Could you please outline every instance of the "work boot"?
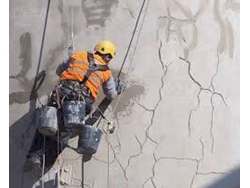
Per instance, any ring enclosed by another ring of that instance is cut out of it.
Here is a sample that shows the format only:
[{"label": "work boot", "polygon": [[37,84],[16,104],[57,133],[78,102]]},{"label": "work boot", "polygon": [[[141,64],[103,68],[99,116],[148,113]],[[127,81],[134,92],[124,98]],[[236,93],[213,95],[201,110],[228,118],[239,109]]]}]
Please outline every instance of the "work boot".
[{"label": "work boot", "polygon": [[39,157],[37,156],[32,156],[27,158],[23,167],[24,172],[29,172],[29,171],[37,169],[41,167],[41,161]]}]

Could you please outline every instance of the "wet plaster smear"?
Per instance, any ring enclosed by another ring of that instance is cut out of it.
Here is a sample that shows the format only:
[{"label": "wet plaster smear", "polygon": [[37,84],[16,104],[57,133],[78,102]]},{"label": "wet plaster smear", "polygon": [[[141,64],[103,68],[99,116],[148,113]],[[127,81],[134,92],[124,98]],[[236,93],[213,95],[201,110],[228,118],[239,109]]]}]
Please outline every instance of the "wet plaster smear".
[{"label": "wet plaster smear", "polygon": [[[215,182],[234,169],[239,167],[240,160],[239,147],[239,66],[239,23],[240,3],[235,0],[162,0],[154,1],[146,0],[134,39],[120,78],[126,83],[126,90],[110,105],[105,114],[116,126],[114,134],[107,134],[107,123],[104,119],[99,122],[99,128],[103,130],[103,135],[97,152],[92,159],[84,164],[83,180],[82,171],[81,156],[69,148],[65,149],[58,159],[60,169],[71,169],[70,174],[63,170],[61,187],[77,187],[104,188],[201,188]],[[70,42],[70,36],[71,27],[70,10],[73,10],[74,20],[74,44],[75,50],[92,50],[97,42],[104,38],[113,41],[117,47],[117,55],[110,65],[116,77],[121,66],[143,1],[102,0],[58,0],[51,3],[40,71],[45,70],[46,74],[44,82],[37,92],[36,108],[42,105],[58,80],[55,71],[58,64],[67,57],[67,48]],[[21,127],[28,127],[27,131],[31,134],[30,128],[34,127],[31,122],[27,113],[32,111],[30,103],[30,94],[37,69],[47,2],[31,2],[27,0],[10,0],[10,54],[9,95],[10,128],[11,132],[10,141],[15,148],[15,165],[11,165],[11,172],[15,173],[12,177],[10,187],[41,187],[41,172],[30,174],[24,174],[20,171],[31,142],[24,141],[26,132]],[[46,187],[54,187],[58,163],[45,174],[44,180]],[[70,144],[73,148],[77,147],[77,137],[70,140]],[[16,140],[25,143],[20,148]],[[102,93],[95,106],[102,100]],[[23,132],[19,138],[18,130]]]}]

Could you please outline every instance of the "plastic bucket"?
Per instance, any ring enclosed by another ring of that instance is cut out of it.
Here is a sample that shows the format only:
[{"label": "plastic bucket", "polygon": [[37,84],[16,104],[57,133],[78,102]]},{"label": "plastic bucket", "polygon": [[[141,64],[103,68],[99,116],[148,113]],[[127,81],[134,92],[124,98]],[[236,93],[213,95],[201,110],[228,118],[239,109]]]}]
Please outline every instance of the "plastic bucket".
[{"label": "plastic bucket", "polygon": [[64,126],[66,129],[83,128],[84,124],[85,126],[85,120],[84,122],[85,116],[85,109],[86,103],[83,101],[64,101],[62,105],[63,116]]},{"label": "plastic bucket", "polygon": [[44,106],[40,109],[39,124],[38,130],[42,135],[49,136],[55,135],[58,129],[57,111],[57,108],[50,106]]},{"label": "plastic bucket", "polygon": [[85,125],[82,132],[79,134],[78,147],[78,153],[88,153],[92,154],[96,153],[98,147],[101,139],[102,134],[103,134],[101,130],[95,127],[89,125]]}]

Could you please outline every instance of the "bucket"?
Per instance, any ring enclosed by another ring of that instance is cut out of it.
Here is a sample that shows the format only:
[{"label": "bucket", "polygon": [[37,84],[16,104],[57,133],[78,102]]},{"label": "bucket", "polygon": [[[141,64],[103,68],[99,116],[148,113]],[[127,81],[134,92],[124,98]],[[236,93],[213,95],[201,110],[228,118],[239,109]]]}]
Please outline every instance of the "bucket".
[{"label": "bucket", "polygon": [[85,108],[86,104],[85,101],[64,101],[62,105],[63,116],[64,124],[65,129],[76,129],[74,128],[81,129],[85,124],[85,120],[84,122],[85,116]]},{"label": "bucket", "polygon": [[38,130],[42,135],[46,136],[50,136],[55,135],[58,129],[57,111],[57,108],[50,106],[44,106],[40,109],[39,124]]},{"label": "bucket", "polygon": [[98,147],[101,139],[102,134],[103,134],[101,130],[95,127],[89,125],[85,125],[82,132],[79,134],[78,147],[78,153],[87,153],[92,154],[96,153]]}]

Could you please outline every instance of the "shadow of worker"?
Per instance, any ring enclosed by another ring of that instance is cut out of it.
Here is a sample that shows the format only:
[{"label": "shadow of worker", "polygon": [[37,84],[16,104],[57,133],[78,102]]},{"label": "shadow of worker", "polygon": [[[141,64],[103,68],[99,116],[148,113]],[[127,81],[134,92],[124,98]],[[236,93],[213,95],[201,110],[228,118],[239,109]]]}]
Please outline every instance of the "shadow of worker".
[{"label": "shadow of worker", "polygon": [[[38,119],[37,117],[39,110],[36,106],[36,102],[38,97],[37,93],[43,82],[46,76],[46,72],[43,70],[36,76],[34,80],[34,84],[31,90],[30,98],[29,111],[25,114],[9,127],[9,187],[12,188],[27,187],[31,187],[40,178],[42,173],[36,173],[40,175],[36,175],[34,174],[31,176],[24,174],[23,169],[23,165],[30,148],[31,143],[36,140],[36,135],[35,133],[37,129],[38,125]],[[49,162],[53,161],[52,159],[48,159],[48,163]],[[50,156],[54,157],[53,155]],[[52,150],[47,150],[50,151]]]}]

